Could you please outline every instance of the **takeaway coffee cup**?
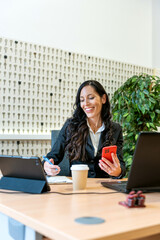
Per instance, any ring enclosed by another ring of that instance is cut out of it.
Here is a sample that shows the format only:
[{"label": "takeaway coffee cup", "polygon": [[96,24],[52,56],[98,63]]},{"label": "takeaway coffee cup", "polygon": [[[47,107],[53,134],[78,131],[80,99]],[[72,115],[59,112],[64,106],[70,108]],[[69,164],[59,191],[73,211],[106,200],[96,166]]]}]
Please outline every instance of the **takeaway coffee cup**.
[{"label": "takeaway coffee cup", "polygon": [[86,188],[87,179],[88,173],[89,168],[88,165],[82,164],[75,164],[77,165],[72,165],[71,168],[72,175],[73,185],[73,190],[82,190]]}]

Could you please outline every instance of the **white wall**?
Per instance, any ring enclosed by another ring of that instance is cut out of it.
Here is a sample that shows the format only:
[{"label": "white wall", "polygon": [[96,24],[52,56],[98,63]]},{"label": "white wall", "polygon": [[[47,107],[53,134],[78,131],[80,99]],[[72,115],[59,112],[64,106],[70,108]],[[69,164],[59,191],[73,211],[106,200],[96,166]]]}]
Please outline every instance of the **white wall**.
[{"label": "white wall", "polygon": [[153,38],[153,42],[151,43],[153,43],[152,47],[153,49],[153,53],[152,57],[153,65],[155,68],[160,68],[160,1],[158,0],[153,0],[152,3],[152,14],[153,18],[152,29],[153,30],[152,34]]},{"label": "white wall", "polygon": [[46,45],[65,50],[97,56],[149,67],[152,67],[152,0],[0,0],[0,36],[24,41]]}]

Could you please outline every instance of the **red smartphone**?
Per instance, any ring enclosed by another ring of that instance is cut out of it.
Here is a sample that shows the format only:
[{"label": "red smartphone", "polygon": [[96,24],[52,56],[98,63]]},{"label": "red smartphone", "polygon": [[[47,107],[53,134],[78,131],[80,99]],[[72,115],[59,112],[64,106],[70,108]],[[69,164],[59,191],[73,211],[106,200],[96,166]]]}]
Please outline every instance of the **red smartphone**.
[{"label": "red smartphone", "polygon": [[117,148],[117,146],[115,145],[111,145],[113,146],[104,147],[102,150],[102,157],[106,158],[108,160],[113,163],[112,157],[111,154],[112,153],[116,154]]}]

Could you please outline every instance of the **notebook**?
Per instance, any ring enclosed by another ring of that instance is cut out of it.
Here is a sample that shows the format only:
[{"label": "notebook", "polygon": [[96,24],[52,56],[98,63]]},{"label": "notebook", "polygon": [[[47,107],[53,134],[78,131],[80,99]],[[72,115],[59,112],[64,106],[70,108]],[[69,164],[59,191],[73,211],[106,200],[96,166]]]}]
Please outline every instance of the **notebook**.
[{"label": "notebook", "polygon": [[2,173],[2,176],[0,180],[0,188],[3,189],[14,190],[33,193],[38,193],[45,192],[50,190],[43,168],[40,158],[36,157],[11,156],[5,155],[0,155],[0,169]]},{"label": "notebook", "polygon": [[132,190],[136,191],[140,190],[144,192],[160,192],[160,132],[141,132],[137,140],[136,147],[134,152],[133,159],[131,167],[129,174],[128,181],[119,181],[121,180],[106,182],[108,181],[104,181],[100,183],[105,187],[113,189],[120,192],[128,193]]},{"label": "notebook", "polygon": [[57,175],[59,176],[46,176],[47,180],[49,184],[72,184],[72,180],[65,176],[61,176]]}]

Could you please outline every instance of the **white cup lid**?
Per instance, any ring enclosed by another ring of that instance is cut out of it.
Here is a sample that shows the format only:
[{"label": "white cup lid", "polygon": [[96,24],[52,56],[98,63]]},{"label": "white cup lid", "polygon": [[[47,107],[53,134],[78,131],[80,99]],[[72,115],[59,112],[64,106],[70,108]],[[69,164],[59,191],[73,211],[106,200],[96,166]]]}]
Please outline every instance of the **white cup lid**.
[{"label": "white cup lid", "polygon": [[76,164],[72,165],[70,169],[73,170],[89,170],[89,169],[88,165],[84,164]]}]

